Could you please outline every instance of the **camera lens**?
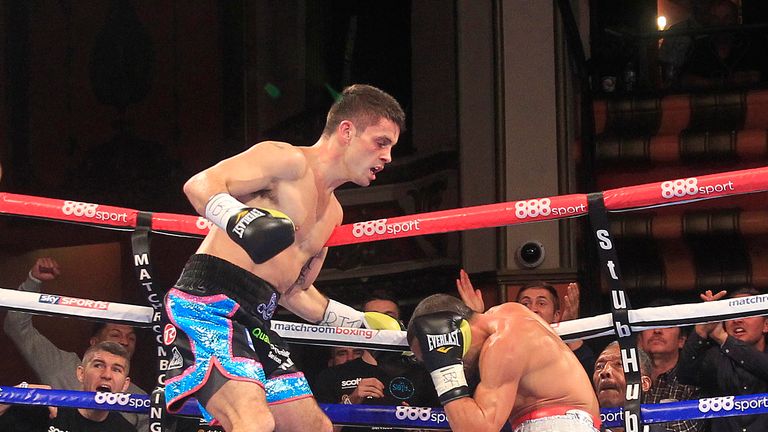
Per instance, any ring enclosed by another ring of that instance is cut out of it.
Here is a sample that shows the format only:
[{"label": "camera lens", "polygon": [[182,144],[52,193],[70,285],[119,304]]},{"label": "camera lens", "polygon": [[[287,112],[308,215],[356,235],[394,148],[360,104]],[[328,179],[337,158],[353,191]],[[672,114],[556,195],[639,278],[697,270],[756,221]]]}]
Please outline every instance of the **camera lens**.
[{"label": "camera lens", "polygon": [[542,252],[541,248],[537,244],[533,243],[525,243],[521,249],[520,255],[523,260],[528,263],[533,263],[537,261],[541,258]]},{"label": "camera lens", "polygon": [[541,243],[534,241],[530,241],[523,244],[518,248],[516,257],[519,264],[524,267],[529,268],[535,268],[543,263],[545,256],[545,252]]}]

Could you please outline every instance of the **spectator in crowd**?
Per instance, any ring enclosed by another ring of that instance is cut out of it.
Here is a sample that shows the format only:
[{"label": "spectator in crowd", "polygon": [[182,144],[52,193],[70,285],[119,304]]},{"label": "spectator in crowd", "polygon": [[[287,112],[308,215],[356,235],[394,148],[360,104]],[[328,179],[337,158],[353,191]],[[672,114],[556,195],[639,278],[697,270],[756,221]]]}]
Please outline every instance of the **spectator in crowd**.
[{"label": "spectator in crowd", "polygon": [[[607,345],[599,355],[595,363],[592,380],[600,408],[611,408],[624,407],[626,400],[626,379],[618,342],[614,341]],[[651,371],[651,359],[642,349],[638,349],[639,364],[641,376],[641,386],[643,393],[648,391],[652,388]],[[650,424],[648,432],[664,432],[668,430],[661,424]],[[605,432],[625,432],[623,427],[605,428]]]},{"label": "spectator in crowd", "polygon": [[[527,307],[550,324],[556,324],[560,322],[579,318],[579,306],[580,300],[578,283],[570,283],[567,288],[567,293],[564,297],[562,309],[557,291],[552,285],[541,281],[526,284],[519,290],[516,301]],[[584,368],[588,375],[591,375],[595,359],[595,355],[591,348],[581,340],[575,340],[567,344]]]},{"label": "spectator in crowd", "polygon": [[[81,384],[74,372],[81,361],[77,354],[59,349],[33,326],[32,315],[9,310],[4,321],[4,331],[14,343],[24,358],[37,375],[41,382],[55,389],[78,390]],[[115,342],[124,348],[128,359],[132,358],[136,345],[136,335],[133,327],[114,323],[96,323],[88,344],[92,346],[104,341]],[[27,280],[20,285],[19,291],[40,292],[43,283],[56,279],[61,273],[60,266],[54,258],[38,258],[29,272]],[[121,413],[129,422],[141,432],[148,430],[148,416],[134,413]],[[127,392],[137,394],[147,393],[134,384],[130,382]]]},{"label": "spectator in crowd", "polygon": [[[137,432],[135,427],[116,411],[101,410],[90,408],[75,408],[59,407],[53,410],[37,406],[32,407],[0,405],[0,429],[7,432],[38,431]],[[105,341],[93,345],[87,349],[81,362],[74,371],[80,384],[78,390],[93,392],[121,393],[126,391],[130,382],[128,376],[130,365],[127,351],[121,344]]]},{"label": "spectator in crowd", "polygon": [[352,360],[362,357],[365,350],[359,348],[340,346],[331,347],[330,353],[330,357],[328,361],[328,367],[338,366]]},{"label": "spectator in crowd", "polygon": [[[669,327],[642,331],[638,335],[637,346],[647,353],[651,361],[651,375],[652,384],[650,390],[643,393],[643,403],[652,404],[690,400],[699,398],[699,391],[698,387],[680,383],[678,377],[678,363],[680,351],[685,343],[686,337],[683,327]],[[703,421],[688,420],[677,422],[669,422],[664,425],[670,432],[693,432],[702,431],[705,425]],[[669,299],[657,299],[650,303],[649,307],[667,306],[675,303]]]},{"label": "spectator in crowd", "polygon": [[[737,31],[717,31],[693,43],[690,54],[681,69],[681,81],[683,86],[687,88],[721,88],[749,86],[760,82],[766,70],[768,59],[765,54],[767,48],[764,38]],[[734,26],[738,24],[738,6],[730,0],[713,0],[709,5],[706,21],[706,27]]]},{"label": "spectator in crowd", "polygon": [[[426,370],[415,362],[412,356],[397,352],[390,352],[362,350],[362,356],[348,360],[342,364],[323,370],[318,376],[314,392],[318,402],[326,403],[392,405],[429,406],[438,406],[436,395]],[[400,310],[396,299],[391,293],[379,291],[373,293],[364,301],[362,310],[366,312],[380,312],[400,320]],[[335,430],[345,430],[337,426]],[[371,430],[367,429],[355,428],[355,430]]]},{"label": "spectator in crowd", "polygon": [[[557,291],[551,284],[541,281],[527,283],[521,287],[515,301],[522,304],[545,320],[549,325],[578,318],[580,298],[579,293],[579,287],[577,283],[569,283],[567,293],[564,297],[562,309]],[[462,300],[475,312],[483,312],[485,308],[481,292],[474,288],[467,273],[462,269],[456,282],[458,291]],[[595,358],[593,350],[581,340],[575,340],[567,344],[584,368],[588,376],[591,376]]]},{"label": "spectator in crowd", "polygon": [[[680,382],[699,386],[706,397],[749,395],[768,392],[768,355],[766,348],[765,336],[768,331],[768,317],[764,316],[740,318],[729,321],[696,325],[684,346],[679,363],[678,374]],[[750,415],[715,418],[710,420],[711,430],[719,432],[755,432],[768,430],[768,415]],[[743,287],[733,291],[730,297],[736,301],[742,298],[761,294],[753,287]],[[719,300],[726,295],[726,290],[715,294],[708,290],[700,297],[705,301]]]},{"label": "spectator in crowd", "polygon": [[709,4],[713,0],[692,0],[690,3],[691,12],[689,18],[674,24],[667,28],[665,34],[671,33],[673,36],[664,36],[661,42],[659,49],[658,59],[662,67],[664,78],[664,84],[668,86],[674,85],[678,80],[681,68],[685,63],[690,53],[694,41],[705,38],[704,34],[679,35],[675,36],[674,32],[702,29],[706,21],[709,9]]}]

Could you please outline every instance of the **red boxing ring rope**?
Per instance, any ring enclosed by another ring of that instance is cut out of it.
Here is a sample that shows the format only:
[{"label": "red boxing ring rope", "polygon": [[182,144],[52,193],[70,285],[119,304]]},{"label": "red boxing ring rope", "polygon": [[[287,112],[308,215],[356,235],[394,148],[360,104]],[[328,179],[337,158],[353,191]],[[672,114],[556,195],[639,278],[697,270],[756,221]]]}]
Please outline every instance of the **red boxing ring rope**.
[{"label": "red boxing ring rope", "polygon": [[[339,226],[333,232],[325,246],[335,246],[398,238],[560,219],[581,216],[589,213],[588,202],[594,202],[595,194],[571,194],[455,209],[361,222]],[[140,230],[146,236],[146,228],[161,234],[195,237],[202,237],[208,233],[212,224],[203,217],[165,213],[152,213],[105,205],[5,193],[0,193],[0,214],[55,220],[127,231]],[[663,206],[728,196],[768,191],[768,167],[736,171],[652,183],[604,191],[597,202],[600,208],[604,202],[605,210],[616,212]],[[635,411],[626,411],[633,416]],[[614,319],[615,326],[620,323]]]},{"label": "red boxing ring rope", "polygon": [[[407,237],[559,219],[585,215],[588,210],[586,194],[572,194],[499,203],[417,214],[342,225],[334,230],[325,246],[335,246]],[[768,166],[754,169],[727,172],[612,189],[603,192],[606,209],[616,212],[663,206],[728,196],[768,191]],[[7,193],[0,193],[0,214],[39,218],[99,226],[112,229],[131,231],[137,226],[138,210],[104,205]],[[168,213],[151,213],[151,231],[169,235],[201,237],[207,234],[212,224],[203,217]]]}]

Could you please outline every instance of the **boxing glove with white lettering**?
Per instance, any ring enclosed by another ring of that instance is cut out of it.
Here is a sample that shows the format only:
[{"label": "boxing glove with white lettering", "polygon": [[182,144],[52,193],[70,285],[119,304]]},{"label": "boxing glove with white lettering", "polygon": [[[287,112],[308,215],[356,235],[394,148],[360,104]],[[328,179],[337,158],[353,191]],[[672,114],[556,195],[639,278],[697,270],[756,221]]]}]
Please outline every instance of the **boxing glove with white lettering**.
[{"label": "boxing glove with white lettering", "polygon": [[408,340],[411,347],[420,357],[425,366],[429,370],[440,401],[444,405],[449,402],[457,399],[471,396],[464,372],[462,359],[469,348],[471,341],[471,331],[468,322],[459,315],[453,312],[436,312],[429,314],[423,315],[413,319],[408,328]]},{"label": "boxing glove with white lettering", "polygon": [[254,263],[260,264],[272,258],[295,242],[295,227],[291,219],[282,212],[272,209],[250,208],[225,192],[213,196],[206,205],[205,216],[212,222],[226,232],[231,239],[246,251]]}]

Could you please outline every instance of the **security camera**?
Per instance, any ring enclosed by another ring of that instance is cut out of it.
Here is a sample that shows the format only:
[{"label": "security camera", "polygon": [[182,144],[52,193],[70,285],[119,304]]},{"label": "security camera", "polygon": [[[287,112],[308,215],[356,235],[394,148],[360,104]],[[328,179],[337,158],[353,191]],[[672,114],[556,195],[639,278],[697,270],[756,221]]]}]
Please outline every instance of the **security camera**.
[{"label": "security camera", "polygon": [[545,252],[544,247],[539,241],[529,241],[522,244],[516,251],[515,257],[519,265],[526,268],[535,268],[541,265],[545,258]]}]

